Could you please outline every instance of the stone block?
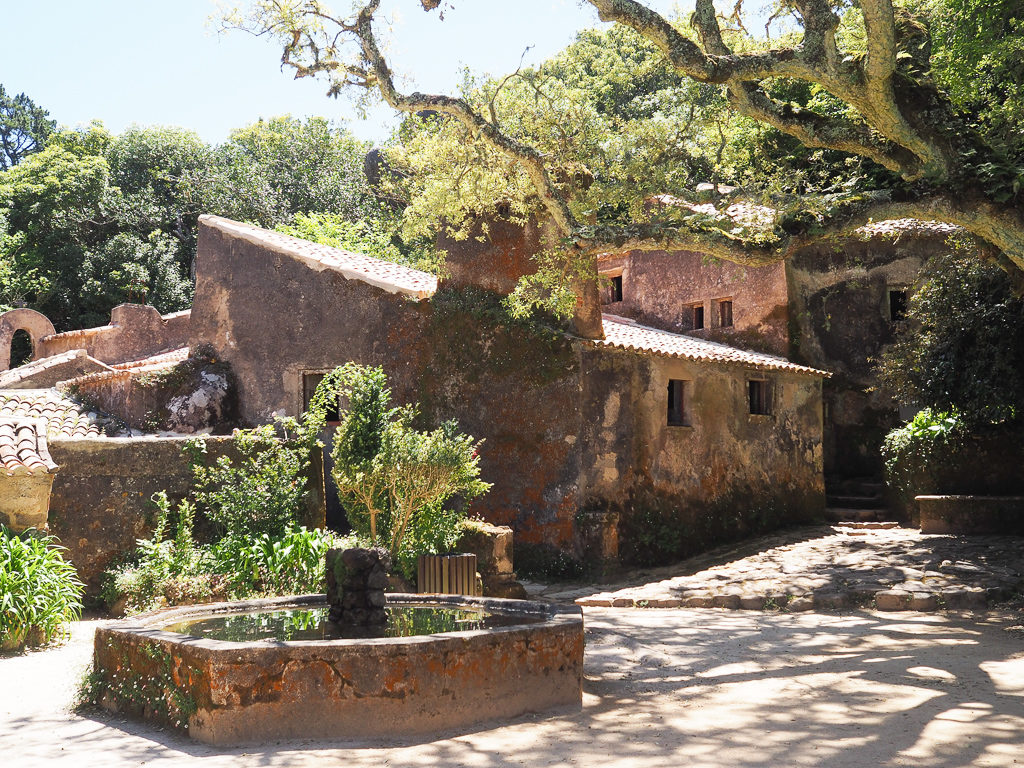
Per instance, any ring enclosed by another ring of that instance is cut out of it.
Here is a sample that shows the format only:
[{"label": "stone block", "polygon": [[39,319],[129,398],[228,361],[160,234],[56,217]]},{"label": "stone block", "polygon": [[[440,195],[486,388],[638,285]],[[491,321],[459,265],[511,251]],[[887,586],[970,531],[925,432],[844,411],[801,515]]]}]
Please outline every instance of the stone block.
[{"label": "stone block", "polygon": [[875,608],[881,611],[902,611],[908,609],[911,597],[911,594],[902,590],[886,590],[875,593]]},{"label": "stone block", "polygon": [[915,592],[910,595],[908,605],[908,609],[914,611],[933,611],[937,609],[939,605],[938,597],[933,594],[925,592]]}]

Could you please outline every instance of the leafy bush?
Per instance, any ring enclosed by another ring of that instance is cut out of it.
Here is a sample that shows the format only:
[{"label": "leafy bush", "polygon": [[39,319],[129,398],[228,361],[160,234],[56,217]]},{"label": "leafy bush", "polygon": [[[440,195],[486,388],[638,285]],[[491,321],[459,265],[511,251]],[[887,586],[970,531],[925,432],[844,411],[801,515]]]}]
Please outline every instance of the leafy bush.
[{"label": "leafy bush", "polygon": [[902,427],[893,430],[886,436],[882,450],[888,482],[906,503],[919,491],[920,476],[931,469],[947,465],[952,457],[962,447],[966,433],[963,423],[955,413],[937,411],[927,408],[917,413],[913,419]]},{"label": "leafy bush", "polygon": [[[307,529],[297,523],[305,510],[310,450],[316,430],[293,420],[279,420],[276,426],[284,432],[285,439],[278,439],[274,424],[233,433],[239,458],[220,457],[211,466],[205,462],[205,445],[202,440],[190,441],[186,449],[192,457],[193,481],[192,494],[173,510],[164,491],[153,496],[157,511],[157,520],[152,538],[140,540],[125,562],[107,572],[102,594],[108,605],[121,604],[130,613],[168,605],[261,595],[291,594],[323,590],[325,551],[338,543],[336,535],[328,531]],[[194,530],[197,511],[215,524],[219,536],[211,543],[197,544]]]},{"label": "leafy bush", "polygon": [[81,599],[83,587],[72,565],[64,560],[55,539],[31,529],[21,534],[16,534],[4,526],[0,526],[0,648],[7,650],[30,644],[44,643],[61,636],[67,622],[78,620],[82,607]]},{"label": "leafy bush", "polygon": [[[193,495],[200,510],[225,533],[239,536],[282,535],[287,527],[302,515],[306,498],[311,445],[304,430],[293,420],[278,419],[277,425],[267,425],[248,430],[235,430],[233,437],[240,459],[221,456],[211,467],[201,461],[206,447],[202,440],[191,441],[189,449],[193,451]],[[276,426],[284,430],[285,440],[278,439]]]},{"label": "leafy bush", "polygon": [[336,433],[332,455],[334,462],[333,476],[353,531],[372,546],[385,546],[404,574],[410,578],[418,555],[450,551],[459,538],[468,502],[487,491],[491,486],[479,479],[478,441],[459,433],[456,421],[448,421],[432,431],[420,431],[411,426],[417,414],[415,407],[392,407],[383,370],[349,364],[330,373],[319,386],[310,409],[312,421],[319,419],[324,404],[340,398],[348,404]]},{"label": "leafy bush", "polygon": [[290,528],[277,538],[265,533],[249,538],[233,536],[226,537],[209,548],[214,570],[223,575],[232,597],[239,597],[255,593],[284,594],[296,594],[323,591],[325,574],[324,567],[326,553],[331,547],[345,546],[345,541],[329,531],[299,526]]}]

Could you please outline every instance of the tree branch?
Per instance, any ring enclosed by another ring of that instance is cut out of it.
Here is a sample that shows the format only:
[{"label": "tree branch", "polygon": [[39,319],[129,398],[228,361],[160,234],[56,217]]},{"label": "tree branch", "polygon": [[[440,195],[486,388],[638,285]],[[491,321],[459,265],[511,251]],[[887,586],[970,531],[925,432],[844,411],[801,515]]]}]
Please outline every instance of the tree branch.
[{"label": "tree branch", "polygon": [[459,121],[472,135],[515,161],[532,181],[542,203],[564,236],[570,236],[578,225],[563,195],[555,186],[538,151],[511,138],[475,112],[465,100],[442,95],[428,95],[417,92],[408,95],[400,93],[394,84],[391,72],[377,44],[372,25],[375,12],[379,5],[379,0],[368,3],[359,13],[355,26],[355,32],[361,44],[363,53],[373,77],[373,81],[388,104],[399,111],[413,113],[430,110],[449,115]]}]

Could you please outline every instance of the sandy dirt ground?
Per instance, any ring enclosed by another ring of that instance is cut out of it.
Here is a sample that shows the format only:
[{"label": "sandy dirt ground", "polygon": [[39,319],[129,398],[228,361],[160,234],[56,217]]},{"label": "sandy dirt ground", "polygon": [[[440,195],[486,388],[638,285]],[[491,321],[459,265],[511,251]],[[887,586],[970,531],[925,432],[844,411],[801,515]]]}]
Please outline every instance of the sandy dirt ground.
[{"label": "sandy dirt ground", "polygon": [[95,620],[76,623],[72,642],[60,648],[0,658],[0,767],[9,768],[60,765],[106,768],[192,766],[480,766],[665,766],[693,768],[913,766],[917,768],[1024,765],[1024,627],[1019,616],[1004,614],[972,617],[913,613],[790,614],[686,609],[587,609],[587,635],[584,696],[582,709],[528,716],[503,724],[485,724],[469,732],[440,734],[428,743],[368,743],[356,741],[270,743],[232,749],[213,749],[175,734],[107,715],[78,716],[69,711],[76,685],[89,659]]}]

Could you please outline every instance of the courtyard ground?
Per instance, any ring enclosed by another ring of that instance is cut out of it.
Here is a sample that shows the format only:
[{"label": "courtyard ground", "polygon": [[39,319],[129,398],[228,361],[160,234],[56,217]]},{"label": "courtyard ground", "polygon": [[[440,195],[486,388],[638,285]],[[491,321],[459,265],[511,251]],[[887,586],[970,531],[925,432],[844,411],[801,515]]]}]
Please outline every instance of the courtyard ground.
[{"label": "courtyard ground", "polygon": [[[219,750],[152,727],[101,713],[84,717],[69,712],[75,686],[89,659],[96,620],[77,622],[69,645],[0,659],[0,766],[19,768],[59,764],[78,766],[323,766],[686,766],[692,768],[911,766],[917,768],[1024,765],[1024,620],[1012,603],[977,612],[881,612],[867,609],[768,611],[679,608],[653,609],[584,607],[587,638],[583,708],[482,725],[469,732],[439,734],[434,742],[361,743],[352,741],[275,743]],[[621,583],[588,592],[614,593],[650,585],[651,595],[676,578],[711,581],[707,572],[743,574],[752,566],[745,559],[809,541],[821,548],[823,537],[804,531],[761,541],[761,550],[742,554],[753,541],[724,559],[726,550],[670,569],[621,576]],[[939,546],[943,562],[970,564],[980,557],[968,554],[972,540],[918,543],[920,551]],[[530,585],[532,591],[556,600],[576,599],[579,587]],[[884,538],[858,551],[869,559],[884,550],[903,557],[910,545],[887,549]],[[815,579],[816,562],[805,558],[806,570],[788,575]]]}]

